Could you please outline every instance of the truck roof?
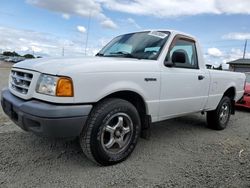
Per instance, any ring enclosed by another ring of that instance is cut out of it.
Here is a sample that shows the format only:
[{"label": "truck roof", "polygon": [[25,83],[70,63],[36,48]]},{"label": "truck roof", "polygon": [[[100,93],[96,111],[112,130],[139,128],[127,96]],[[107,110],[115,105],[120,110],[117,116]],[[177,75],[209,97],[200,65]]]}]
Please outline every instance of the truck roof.
[{"label": "truck roof", "polygon": [[[196,37],[193,36],[184,32],[179,31],[175,30],[167,29],[143,29],[145,30],[141,30],[137,31],[139,30],[133,32],[129,32],[132,33],[134,33],[146,31],[164,31],[169,32],[174,35],[179,34],[183,35],[188,36],[195,39]],[[128,34],[128,33],[124,33],[124,34]]]}]

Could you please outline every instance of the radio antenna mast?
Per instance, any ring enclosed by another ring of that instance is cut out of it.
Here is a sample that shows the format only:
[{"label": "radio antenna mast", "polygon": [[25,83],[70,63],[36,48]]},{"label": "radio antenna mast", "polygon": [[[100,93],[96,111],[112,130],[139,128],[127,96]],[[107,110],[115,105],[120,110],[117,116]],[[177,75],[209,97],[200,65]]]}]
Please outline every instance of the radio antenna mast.
[{"label": "radio antenna mast", "polygon": [[245,59],[246,50],[247,46],[247,38],[245,41],[243,56],[243,59]]},{"label": "radio antenna mast", "polygon": [[89,36],[90,25],[91,19],[91,13],[92,13],[90,10],[88,20],[87,31],[86,36],[85,49],[85,57],[87,54],[88,40]]}]

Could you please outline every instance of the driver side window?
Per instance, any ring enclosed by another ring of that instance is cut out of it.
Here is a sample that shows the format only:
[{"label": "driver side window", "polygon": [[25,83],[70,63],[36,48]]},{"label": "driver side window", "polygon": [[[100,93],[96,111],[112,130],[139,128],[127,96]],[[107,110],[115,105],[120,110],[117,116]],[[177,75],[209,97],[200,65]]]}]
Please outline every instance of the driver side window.
[{"label": "driver side window", "polygon": [[173,59],[173,54],[175,55],[178,53],[183,55],[184,59],[184,61],[182,62],[174,62],[174,66],[172,67],[183,68],[198,69],[197,53],[194,41],[182,39],[177,39],[174,45],[170,51],[169,55],[170,59],[168,60],[172,61]]}]

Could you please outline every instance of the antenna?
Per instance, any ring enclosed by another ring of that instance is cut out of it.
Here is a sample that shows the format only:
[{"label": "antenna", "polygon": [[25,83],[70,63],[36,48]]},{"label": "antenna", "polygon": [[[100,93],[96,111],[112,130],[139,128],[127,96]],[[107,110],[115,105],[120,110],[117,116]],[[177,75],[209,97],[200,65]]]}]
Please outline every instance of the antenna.
[{"label": "antenna", "polygon": [[245,41],[243,56],[243,59],[245,59],[246,50],[247,46],[247,38]]},{"label": "antenna", "polygon": [[85,49],[85,57],[87,54],[87,48],[88,44],[89,32],[90,26],[91,16],[92,12],[90,10],[88,19],[87,32],[86,36]]}]

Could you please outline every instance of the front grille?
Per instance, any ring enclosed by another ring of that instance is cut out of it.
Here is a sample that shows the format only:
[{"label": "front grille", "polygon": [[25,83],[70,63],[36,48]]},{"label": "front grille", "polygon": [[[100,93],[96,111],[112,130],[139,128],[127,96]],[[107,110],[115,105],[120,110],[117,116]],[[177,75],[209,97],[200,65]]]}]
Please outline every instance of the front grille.
[{"label": "front grille", "polygon": [[20,71],[12,70],[11,73],[11,77],[10,84],[11,88],[18,92],[23,94],[27,94],[33,77],[33,74],[22,71]]}]

